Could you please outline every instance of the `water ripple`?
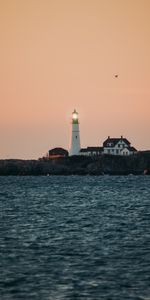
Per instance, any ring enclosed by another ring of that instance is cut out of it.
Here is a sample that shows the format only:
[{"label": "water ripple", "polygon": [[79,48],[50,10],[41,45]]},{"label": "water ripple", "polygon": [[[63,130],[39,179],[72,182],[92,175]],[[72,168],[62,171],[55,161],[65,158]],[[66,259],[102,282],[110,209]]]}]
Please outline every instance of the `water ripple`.
[{"label": "water ripple", "polygon": [[97,300],[148,300],[150,295],[150,176],[104,176],[94,177],[86,176],[82,177],[78,176],[65,177],[61,176],[37,177],[0,177],[0,300],[56,300],[67,299],[72,300],[76,299]]}]

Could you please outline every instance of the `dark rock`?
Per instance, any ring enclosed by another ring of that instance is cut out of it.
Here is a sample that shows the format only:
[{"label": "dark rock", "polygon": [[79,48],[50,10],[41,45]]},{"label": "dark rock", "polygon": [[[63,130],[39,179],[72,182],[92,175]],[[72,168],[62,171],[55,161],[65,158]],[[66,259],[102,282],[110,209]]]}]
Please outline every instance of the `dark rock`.
[{"label": "dark rock", "polygon": [[125,156],[103,155],[96,157],[75,156],[69,157],[64,157],[47,160],[39,159],[41,160],[0,160],[0,175],[88,175],[102,175],[106,174],[113,175],[127,175],[131,174],[138,175],[150,175],[150,151],[145,151],[143,152],[139,152],[131,156]]}]

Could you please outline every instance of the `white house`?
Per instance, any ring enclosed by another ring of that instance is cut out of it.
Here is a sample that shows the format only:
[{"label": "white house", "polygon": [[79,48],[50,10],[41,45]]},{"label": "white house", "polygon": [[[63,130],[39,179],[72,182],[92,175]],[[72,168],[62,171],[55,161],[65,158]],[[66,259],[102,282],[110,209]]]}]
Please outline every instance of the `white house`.
[{"label": "white house", "polygon": [[88,147],[86,148],[81,148],[80,153],[80,155],[85,156],[97,156],[101,155],[103,151],[103,147]]},{"label": "white house", "polygon": [[104,141],[103,146],[103,152],[104,154],[121,155],[131,155],[138,151],[133,147],[131,147],[131,143],[125,138],[122,136],[119,138],[110,138],[110,136],[108,136],[108,138]]}]

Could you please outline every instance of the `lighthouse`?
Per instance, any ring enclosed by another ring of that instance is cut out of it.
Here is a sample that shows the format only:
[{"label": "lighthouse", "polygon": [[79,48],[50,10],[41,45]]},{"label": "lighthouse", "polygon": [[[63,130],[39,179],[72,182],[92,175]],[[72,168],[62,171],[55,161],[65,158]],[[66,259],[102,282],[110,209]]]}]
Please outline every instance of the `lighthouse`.
[{"label": "lighthouse", "polygon": [[69,156],[78,155],[79,155],[80,149],[80,136],[79,127],[78,114],[76,110],[74,110],[72,114],[72,128],[71,141],[69,153]]}]

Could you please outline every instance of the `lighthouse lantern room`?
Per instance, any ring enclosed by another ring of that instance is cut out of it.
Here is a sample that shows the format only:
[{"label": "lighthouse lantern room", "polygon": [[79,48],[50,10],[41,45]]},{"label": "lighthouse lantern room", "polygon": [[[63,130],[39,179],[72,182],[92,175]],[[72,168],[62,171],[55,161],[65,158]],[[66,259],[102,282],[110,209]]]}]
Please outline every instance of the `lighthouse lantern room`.
[{"label": "lighthouse lantern room", "polygon": [[76,110],[74,110],[72,114],[72,126],[71,141],[69,153],[70,156],[77,155],[79,155],[80,149],[81,148],[80,145],[80,138],[79,125],[78,114]]}]

